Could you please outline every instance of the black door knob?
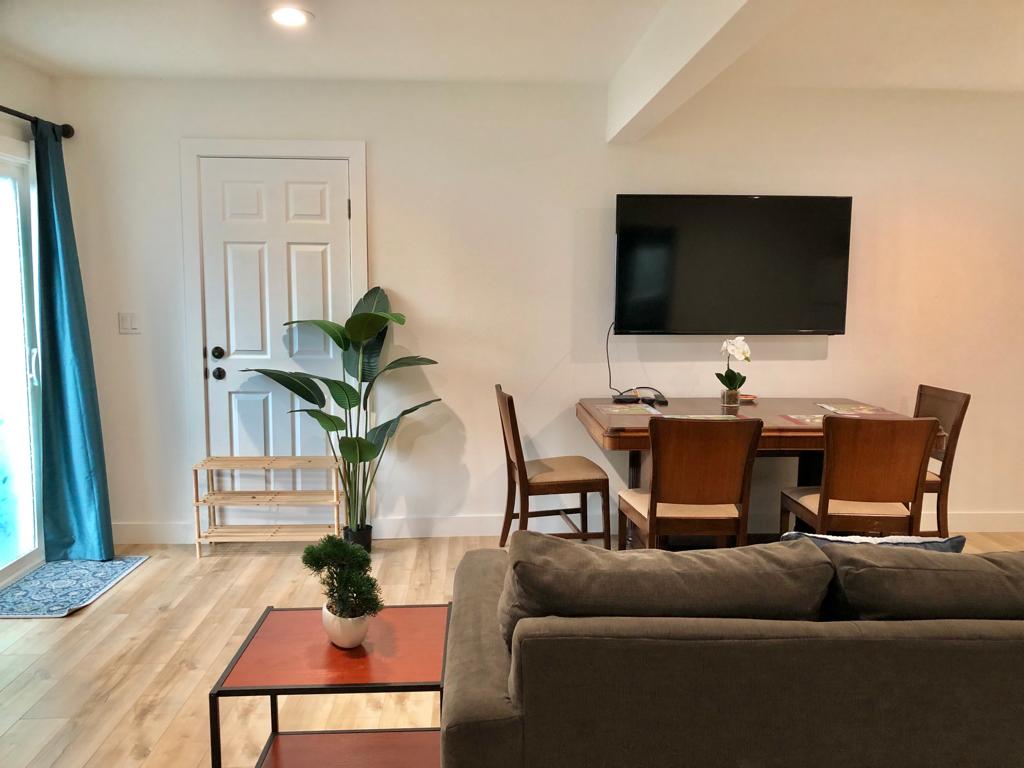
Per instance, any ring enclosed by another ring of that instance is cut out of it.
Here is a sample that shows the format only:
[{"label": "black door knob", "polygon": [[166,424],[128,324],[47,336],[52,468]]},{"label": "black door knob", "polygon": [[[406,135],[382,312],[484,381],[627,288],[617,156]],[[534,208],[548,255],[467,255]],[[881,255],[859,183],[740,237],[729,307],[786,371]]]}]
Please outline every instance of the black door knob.
[{"label": "black door knob", "polygon": [[224,369],[220,367],[213,368],[212,374],[213,378],[217,380],[222,380],[226,377],[226,373]]},{"label": "black door knob", "polygon": [[218,360],[223,358],[225,355],[225,351],[222,347],[218,346],[214,346],[211,350],[211,355],[213,358]]}]

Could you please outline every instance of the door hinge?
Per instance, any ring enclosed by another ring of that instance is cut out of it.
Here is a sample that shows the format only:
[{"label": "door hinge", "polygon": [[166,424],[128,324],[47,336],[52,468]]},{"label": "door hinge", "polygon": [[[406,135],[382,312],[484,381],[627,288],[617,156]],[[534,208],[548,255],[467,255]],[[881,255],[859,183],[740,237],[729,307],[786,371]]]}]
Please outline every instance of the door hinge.
[{"label": "door hinge", "polygon": [[351,221],[352,215],[352,202],[349,198],[347,202],[348,217]]}]

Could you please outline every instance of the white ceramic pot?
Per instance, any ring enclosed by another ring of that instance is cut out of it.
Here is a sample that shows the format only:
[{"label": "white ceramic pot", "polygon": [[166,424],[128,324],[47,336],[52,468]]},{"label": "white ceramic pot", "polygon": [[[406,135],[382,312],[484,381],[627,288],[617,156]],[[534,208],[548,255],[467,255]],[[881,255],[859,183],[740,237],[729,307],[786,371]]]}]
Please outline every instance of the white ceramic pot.
[{"label": "white ceramic pot", "polygon": [[327,634],[332,643],[341,648],[350,649],[360,646],[365,639],[369,626],[369,616],[362,616],[355,618],[345,618],[336,616],[329,611],[325,604],[322,609],[322,623]]}]

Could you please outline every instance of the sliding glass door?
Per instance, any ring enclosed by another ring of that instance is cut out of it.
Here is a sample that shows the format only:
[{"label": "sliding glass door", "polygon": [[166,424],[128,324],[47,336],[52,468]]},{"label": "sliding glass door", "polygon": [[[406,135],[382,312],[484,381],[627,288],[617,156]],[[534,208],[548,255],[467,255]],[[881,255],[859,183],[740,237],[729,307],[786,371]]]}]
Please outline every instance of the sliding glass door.
[{"label": "sliding glass door", "polygon": [[34,446],[38,444],[39,361],[35,322],[33,238],[29,145],[0,137],[0,582],[42,560],[42,535],[38,501],[38,476]]}]

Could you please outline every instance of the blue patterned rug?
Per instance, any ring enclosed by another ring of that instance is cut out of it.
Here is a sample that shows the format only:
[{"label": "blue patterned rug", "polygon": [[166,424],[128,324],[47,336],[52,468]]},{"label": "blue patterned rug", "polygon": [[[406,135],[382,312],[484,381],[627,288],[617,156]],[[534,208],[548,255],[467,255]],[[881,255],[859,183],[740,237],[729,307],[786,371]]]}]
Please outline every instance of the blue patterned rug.
[{"label": "blue patterned rug", "polygon": [[38,618],[63,617],[91,603],[146,560],[147,556],[124,556],[108,561],[58,561],[46,563],[0,590],[0,618]]}]

